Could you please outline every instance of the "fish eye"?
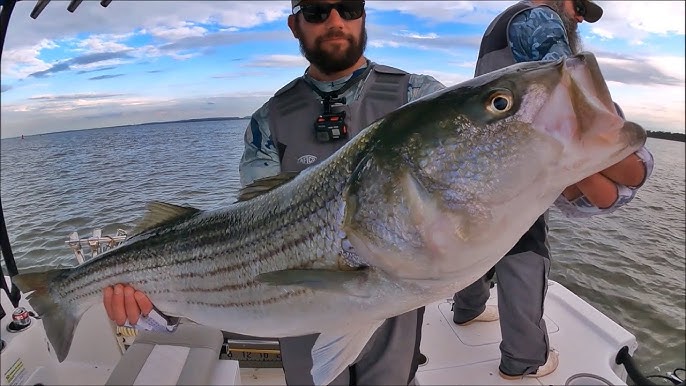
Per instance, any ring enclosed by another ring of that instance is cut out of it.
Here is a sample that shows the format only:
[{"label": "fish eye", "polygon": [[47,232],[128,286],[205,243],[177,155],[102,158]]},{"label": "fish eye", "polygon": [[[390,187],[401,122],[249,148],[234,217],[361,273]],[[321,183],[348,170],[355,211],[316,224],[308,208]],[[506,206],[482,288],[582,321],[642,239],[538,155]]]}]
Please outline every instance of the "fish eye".
[{"label": "fish eye", "polygon": [[504,113],[512,109],[514,102],[512,95],[510,92],[503,90],[498,90],[490,95],[487,104],[487,108],[490,112],[498,114]]}]

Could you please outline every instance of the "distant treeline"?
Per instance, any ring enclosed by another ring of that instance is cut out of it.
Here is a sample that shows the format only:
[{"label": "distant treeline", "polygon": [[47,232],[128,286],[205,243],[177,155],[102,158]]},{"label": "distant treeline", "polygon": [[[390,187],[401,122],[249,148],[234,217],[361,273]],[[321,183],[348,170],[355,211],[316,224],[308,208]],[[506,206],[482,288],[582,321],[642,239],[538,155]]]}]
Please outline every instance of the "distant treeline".
[{"label": "distant treeline", "polygon": [[655,138],[670,140],[677,141],[686,142],[686,133],[678,133],[659,131],[655,131],[647,130],[648,137]]},{"label": "distant treeline", "polygon": [[[152,122],[140,123],[145,125],[149,124],[172,123],[182,123],[195,122],[214,121],[237,120],[241,120],[250,119],[250,116],[244,117],[237,117],[231,116],[233,117],[220,117],[200,118],[180,120],[170,121],[166,121]],[[127,126],[132,126],[131,124]]]}]

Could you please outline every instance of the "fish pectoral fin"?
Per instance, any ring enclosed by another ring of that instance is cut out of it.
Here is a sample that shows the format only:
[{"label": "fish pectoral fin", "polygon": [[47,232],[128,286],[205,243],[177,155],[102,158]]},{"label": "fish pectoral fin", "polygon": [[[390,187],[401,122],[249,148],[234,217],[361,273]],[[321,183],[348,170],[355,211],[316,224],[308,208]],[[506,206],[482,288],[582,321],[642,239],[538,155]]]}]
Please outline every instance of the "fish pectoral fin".
[{"label": "fish pectoral fin", "polygon": [[345,369],[355,361],[358,357],[376,330],[384,323],[380,321],[347,333],[342,335],[339,333],[321,333],[317,339],[312,349],[312,355],[313,365],[311,370],[311,374],[315,385],[328,385]]},{"label": "fish pectoral fin", "polygon": [[371,291],[364,284],[369,274],[368,269],[365,267],[360,269],[352,271],[342,271],[318,269],[292,269],[269,272],[261,274],[256,277],[257,282],[274,286],[300,286],[309,288],[315,290],[342,293],[358,297],[367,298],[371,296]]},{"label": "fish pectoral fin", "polygon": [[468,214],[448,211],[441,207],[425,188],[410,172],[403,176],[401,183],[412,221],[422,238],[425,245],[434,257],[443,256],[453,256],[456,240],[467,240],[478,231],[469,220]]},{"label": "fish pectoral fin", "polygon": [[236,202],[246,201],[263,194],[271,190],[288,182],[297,176],[300,172],[283,172],[277,175],[259,179],[241,189],[238,193],[238,196]]},{"label": "fish pectoral fin", "polygon": [[147,211],[142,220],[137,225],[132,232],[133,235],[139,234],[170,221],[198,213],[200,210],[196,208],[176,205],[157,201],[152,201],[147,206]]}]

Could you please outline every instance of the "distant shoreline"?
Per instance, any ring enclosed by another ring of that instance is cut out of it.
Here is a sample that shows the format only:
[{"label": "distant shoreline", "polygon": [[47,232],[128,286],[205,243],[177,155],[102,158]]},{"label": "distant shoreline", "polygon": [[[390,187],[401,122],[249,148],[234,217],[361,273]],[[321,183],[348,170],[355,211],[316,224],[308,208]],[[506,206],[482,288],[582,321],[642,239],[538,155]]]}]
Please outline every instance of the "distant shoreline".
[{"label": "distant shoreline", "polygon": [[105,127],[95,128],[98,129],[114,128],[125,127],[155,124],[185,123],[199,122],[212,121],[240,120],[248,120],[252,118],[250,116],[244,117],[237,117],[234,116],[230,117],[220,117],[200,118],[186,119],[182,120],[164,121],[158,121],[141,123],[122,125]]},{"label": "distant shoreline", "polygon": [[[28,135],[24,137],[45,135],[76,131],[103,129],[127,127],[144,125],[161,124],[186,123],[199,122],[225,121],[238,120],[248,120],[252,118],[250,116],[240,117],[230,116],[232,117],[220,117],[198,118],[180,120],[166,121],[160,121],[140,123],[113,126],[101,127],[89,129],[83,129],[67,130],[56,132],[54,132]],[[682,142],[686,142],[686,133],[677,133],[651,130],[647,130],[648,137]],[[11,138],[20,138],[20,136]]]},{"label": "distant shoreline", "polygon": [[659,131],[655,131],[647,130],[648,137],[675,141],[686,142],[686,133],[676,133]]}]

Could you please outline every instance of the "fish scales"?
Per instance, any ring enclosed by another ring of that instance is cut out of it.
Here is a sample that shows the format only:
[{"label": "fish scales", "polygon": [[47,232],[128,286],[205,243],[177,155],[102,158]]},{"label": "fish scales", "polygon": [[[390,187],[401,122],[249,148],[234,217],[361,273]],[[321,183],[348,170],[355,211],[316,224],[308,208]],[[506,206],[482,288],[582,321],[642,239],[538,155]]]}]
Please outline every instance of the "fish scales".
[{"label": "fish scales", "polygon": [[[58,296],[75,301],[90,297],[100,297],[103,284],[128,283],[149,294],[166,294],[177,297],[170,289],[156,287],[169,281],[169,277],[176,279],[175,290],[187,295],[189,304],[217,305],[224,308],[225,304],[251,306],[252,301],[219,303],[201,303],[198,298],[206,298],[208,293],[218,292],[222,298],[238,297],[245,300],[244,293],[256,294],[254,276],[260,273],[281,269],[304,268],[326,260],[326,256],[336,256],[340,251],[340,241],[333,236],[338,234],[335,217],[341,204],[338,198],[344,182],[331,179],[330,175],[345,175],[347,171],[331,170],[348,166],[347,162],[332,162],[330,166],[320,171],[319,176],[298,190],[303,193],[294,196],[297,201],[288,201],[285,206],[280,196],[271,197],[275,202],[263,204],[259,199],[240,204],[228,211],[211,212],[201,217],[193,218],[164,230],[141,251],[132,248],[136,241],[152,238],[148,233],[134,237],[114,251],[120,253],[119,261],[112,259],[99,259],[84,266],[86,272],[68,272],[63,285],[57,288]],[[267,304],[286,297],[280,295],[255,299],[256,304]],[[194,233],[185,238],[179,238],[176,233],[194,227]],[[279,239],[278,246],[264,240]],[[329,240],[328,245],[313,240]],[[217,282],[211,279],[218,276],[223,281]],[[156,259],[156,250],[163,259]],[[312,255],[313,251],[320,250],[319,254]],[[266,211],[270,206],[278,209]],[[308,291],[296,291],[301,295]],[[202,288],[197,283],[206,284]]]}]

